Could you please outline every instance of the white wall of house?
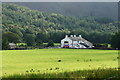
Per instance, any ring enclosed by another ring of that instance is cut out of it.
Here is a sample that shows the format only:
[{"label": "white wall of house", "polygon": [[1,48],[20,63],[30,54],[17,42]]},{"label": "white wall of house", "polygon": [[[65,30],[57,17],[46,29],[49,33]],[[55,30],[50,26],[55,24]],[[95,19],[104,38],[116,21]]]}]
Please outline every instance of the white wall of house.
[{"label": "white wall of house", "polygon": [[78,42],[77,41],[73,41],[73,48],[75,48],[79,47],[78,44]]},{"label": "white wall of house", "polygon": [[73,41],[73,48],[87,48],[85,46],[80,44],[81,43],[78,43],[82,41]]},{"label": "white wall of house", "polygon": [[[75,35],[73,36],[72,34],[69,38],[68,36],[67,34],[64,39],[61,40],[61,47],[64,47],[66,45],[70,47],[68,48],[87,48],[87,47],[79,43],[88,43],[88,41],[84,41],[86,42],[79,40],[80,41],[75,41],[71,39],[70,38],[70,37],[74,37],[73,38],[77,36]],[[91,48],[93,47],[88,44],[90,49]],[[67,41],[69,43],[64,43]],[[78,36],[81,37],[81,36],[82,35]]]},{"label": "white wall of house", "polygon": [[68,36],[65,37],[65,38],[61,40],[61,47],[64,47],[65,44],[64,43],[65,41],[69,41],[68,42],[69,47],[72,47],[72,40],[68,38]]}]

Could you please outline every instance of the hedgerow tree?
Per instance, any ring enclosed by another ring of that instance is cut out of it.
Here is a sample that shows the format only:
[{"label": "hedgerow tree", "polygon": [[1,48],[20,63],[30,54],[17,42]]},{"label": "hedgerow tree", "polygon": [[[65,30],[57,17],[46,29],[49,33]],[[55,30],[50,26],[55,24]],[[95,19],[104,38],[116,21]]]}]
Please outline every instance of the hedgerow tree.
[{"label": "hedgerow tree", "polygon": [[35,44],[35,36],[32,34],[26,34],[24,39],[25,43],[27,43],[28,46],[35,46],[36,42]]},{"label": "hedgerow tree", "polygon": [[49,36],[50,35],[43,32],[39,33],[36,35],[36,41],[41,40],[39,41],[46,42],[47,42],[49,37]]},{"label": "hedgerow tree", "polygon": [[119,48],[120,50],[120,31],[118,32],[114,35],[112,36],[111,40],[111,44],[113,48]]},{"label": "hedgerow tree", "polygon": [[9,47],[9,43],[7,38],[6,37],[2,37],[2,50],[7,50]]},{"label": "hedgerow tree", "polygon": [[9,30],[14,33],[15,33],[21,37],[23,37],[23,35],[21,31],[17,28],[13,28]]},{"label": "hedgerow tree", "polygon": [[51,40],[50,40],[47,45],[49,47],[54,47],[54,42]]},{"label": "hedgerow tree", "polygon": [[22,41],[22,38],[18,35],[16,33],[10,32],[5,32],[4,34],[3,32],[3,37],[7,38],[8,42],[13,43],[17,43]]},{"label": "hedgerow tree", "polygon": [[43,46],[43,42],[39,39],[37,39],[36,42],[36,46],[41,46],[42,47]]}]

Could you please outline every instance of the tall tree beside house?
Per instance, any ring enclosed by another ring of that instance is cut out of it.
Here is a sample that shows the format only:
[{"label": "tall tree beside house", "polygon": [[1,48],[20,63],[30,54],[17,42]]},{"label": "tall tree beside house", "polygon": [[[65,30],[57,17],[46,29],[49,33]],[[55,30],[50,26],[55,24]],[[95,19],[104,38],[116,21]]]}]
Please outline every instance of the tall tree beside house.
[{"label": "tall tree beside house", "polygon": [[13,28],[9,30],[14,33],[15,33],[21,37],[23,37],[23,35],[19,28]]},{"label": "tall tree beside house", "polygon": [[114,35],[112,36],[111,40],[111,44],[113,48],[119,48],[120,50],[120,31],[118,32]]},{"label": "tall tree beside house", "polygon": [[9,47],[9,43],[7,38],[6,37],[2,37],[2,50],[7,50]]},{"label": "tall tree beside house", "polygon": [[8,42],[13,43],[17,43],[22,41],[22,38],[18,35],[16,33],[10,32],[5,32],[4,34],[3,32],[3,37],[7,38]]}]

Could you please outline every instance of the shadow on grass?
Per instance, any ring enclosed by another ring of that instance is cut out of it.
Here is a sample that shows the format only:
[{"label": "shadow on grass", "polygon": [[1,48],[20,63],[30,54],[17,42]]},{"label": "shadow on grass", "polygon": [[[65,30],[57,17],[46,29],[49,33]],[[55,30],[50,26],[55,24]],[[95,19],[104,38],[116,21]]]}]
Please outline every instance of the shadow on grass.
[{"label": "shadow on grass", "polygon": [[117,68],[110,68],[108,69],[104,69],[90,70],[81,70],[70,72],[56,73],[50,73],[52,74],[46,73],[32,73],[20,74],[16,74],[7,76],[3,76],[2,79],[3,80],[120,80],[119,75],[118,76],[119,72]]}]

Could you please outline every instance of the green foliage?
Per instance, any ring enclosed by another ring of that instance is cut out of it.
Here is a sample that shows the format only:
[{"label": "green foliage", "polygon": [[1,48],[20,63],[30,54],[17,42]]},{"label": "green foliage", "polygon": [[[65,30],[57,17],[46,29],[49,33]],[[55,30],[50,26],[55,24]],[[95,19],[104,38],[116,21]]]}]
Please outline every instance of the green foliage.
[{"label": "green foliage", "polygon": [[36,41],[47,42],[47,41],[49,37],[50,36],[46,33],[38,33],[36,36]]},{"label": "green foliage", "polygon": [[24,38],[25,44],[26,42],[28,46],[35,46],[36,42],[35,44],[35,36],[31,34],[26,34]]},{"label": "green foliage", "polygon": [[17,34],[21,37],[23,37],[23,35],[21,31],[17,28],[13,28],[11,29],[10,30],[10,31]]},{"label": "green foliage", "polygon": [[99,23],[105,24],[113,22],[114,21],[110,18],[105,17],[103,18],[96,18],[95,20]]},{"label": "green foliage", "polygon": [[3,32],[3,37],[7,38],[8,42],[12,43],[16,43],[21,42],[22,38],[16,34],[12,32],[5,32],[4,34]]},{"label": "green foliage", "polygon": [[47,45],[49,47],[54,47],[54,42],[51,40],[50,40]]},{"label": "green foliage", "polygon": [[26,47],[28,45],[25,43],[16,43],[17,47]]},{"label": "green foliage", "polygon": [[106,18],[92,17],[91,16],[87,17],[74,17],[64,16],[60,14],[52,13],[47,13],[35,10],[32,10],[26,7],[15,5],[17,4],[3,3],[2,6],[2,24],[3,30],[6,32],[11,32],[16,33],[21,37],[25,38],[25,34],[31,34],[35,35],[38,40],[38,38],[43,42],[48,42],[48,40],[52,40],[57,43],[66,35],[64,34],[75,34],[77,35],[82,34],[82,36],[86,38],[92,42],[95,43],[109,43],[109,39],[112,33],[113,35],[117,30],[117,23],[111,19],[110,18]]},{"label": "green foliage", "polygon": [[9,49],[9,43],[7,38],[5,37],[3,37],[2,40],[2,50],[6,50]]},{"label": "green foliage", "polygon": [[43,42],[41,40],[37,40],[36,42],[36,46],[41,46],[42,47],[43,46]]},{"label": "green foliage", "polygon": [[120,50],[120,31],[118,32],[114,35],[113,35],[111,40],[111,44],[113,48],[119,48]]},{"label": "green foliage", "polygon": [[110,44],[94,44],[95,47],[98,48],[96,47],[101,48],[99,47],[104,48],[110,48],[110,46],[107,46]]}]

